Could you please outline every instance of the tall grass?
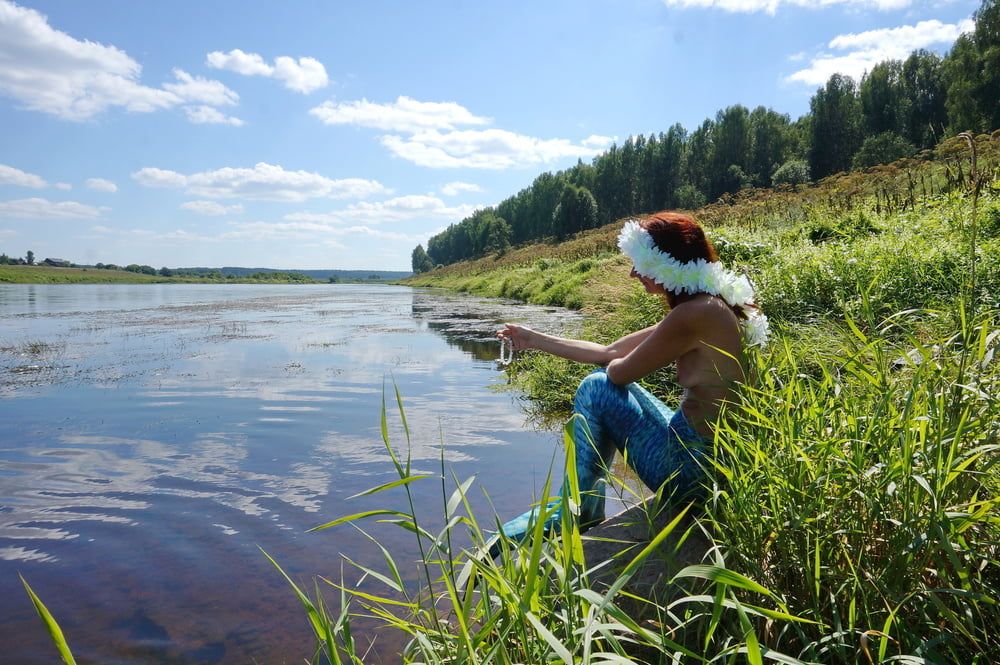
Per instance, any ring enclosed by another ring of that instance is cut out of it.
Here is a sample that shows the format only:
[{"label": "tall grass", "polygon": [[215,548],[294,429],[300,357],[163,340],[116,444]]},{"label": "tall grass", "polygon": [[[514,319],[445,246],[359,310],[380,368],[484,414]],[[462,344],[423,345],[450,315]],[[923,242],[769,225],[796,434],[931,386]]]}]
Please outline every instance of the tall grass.
[{"label": "tall grass", "polygon": [[704,514],[731,566],[783,595],[791,610],[818,623],[771,627],[767,641],[821,662],[865,662],[988,663],[1000,658],[1000,570],[997,563],[1000,552],[1000,481],[997,476],[1000,372],[994,358],[1000,336],[995,313],[974,321],[965,319],[955,334],[932,344],[915,341],[906,355],[885,341],[908,313],[876,324],[869,320],[870,336],[849,321],[854,344],[803,372],[795,353],[783,345],[758,362],[759,385],[745,389],[718,433],[715,471],[720,483]]},{"label": "tall grass", "polygon": [[[484,555],[497,518],[474,516],[468,497],[473,480],[446,482],[443,462],[439,478],[413,475],[389,442],[383,410],[383,436],[399,478],[367,492],[410,491],[411,482],[441,482],[444,529],[432,534],[421,528],[411,499],[410,512],[374,511],[337,518],[319,529],[384,517],[413,534],[422,549],[422,590],[407,590],[391,553],[382,548],[383,564],[350,562],[359,575],[383,582],[384,594],[356,591],[353,585],[328,583],[343,598],[340,613],[325,615],[296,588],[315,626],[321,662],[363,662],[349,630],[351,616],[377,617],[411,638],[401,660],[413,663],[706,663],[710,662],[855,663],[953,663],[985,665],[1000,659],[1000,479],[998,475],[1000,419],[997,312],[965,320],[954,334],[929,344],[913,340],[909,354],[890,341],[914,311],[887,318],[844,323],[852,342],[841,351],[818,358],[806,372],[787,344],[753,358],[757,383],[744,388],[719,423],[710,477],[713,491],[704,505],[681,508],[640,550],[625,548],[611,561],[587,560],[585,542],[569,511],[563,512],[562,536],[546,536],[541,525],[549,511],[547,482],[535,531],[520,545],[504,542],[495,561]],[[701,563],[687,566],[645,598],[636,598],[628,582],[647,558],[662,551],[687,531],[702,531],[712,539]],[[565,428],[567,469],[575,469],[570,425]],[[563,505],[579,506],[579,496],[564,487],[560,494]]]},{"label": "tall grass", "polygon": [[[726,566],[719,556],[705,564],[687,566],[672,576],[671,584],[691,591],[669,604],[632,596],[626,586],[649,556],[661,549],[675,531],[701,529],[697,521],[684,520],[692,506],[683,507],[638,550],[625,550],[612,561],[587,561],[582,534],[574,516],[581,501],[576,486],[572,426],[564,428],[570,482],[562,485],[558,501],[571,509],[562,511],[559,535],[547,536],[543,524],[554,508],[549,502],[550,481],[545,484],[538,518],[528,538],[521,545],[501,539],[497,558],[486,555],[492,542],[489,531],[498,527],[495,516],[483,522],[476,518],[467,496],[474,479],[454,483],[454,490],[447,492],[443,461],[440,476],[445,527],[436,535],[420,528],[410,493],[411,482],[430,480],[426,475],[411,475],[408,458],[404,462],[389,442],[383,406],[383,439],[399,478],[364,492],[404,491],[412,511],[377,510],[348,515],[316,527],[320,530],[380,517],[412,533],[423,553],[420,565],[426,586],[416,592],[406,589],[392,554],[382,547],[383,565],[349,562],[361,576],[382,582],[383,595],[357,590],[355,585],[321,580],[341,597],[341,609],[337,615],[324,611],[323,593],[318,588],[313,600],[286,575],[311,622],[317,641],[315,662],[363,663],[362,651],[350,631],[351,617],[375,617],[412,638],[401,656],[408,663],[561,663],[705,662],[745,657],[756,663],[767,657],[794,664],[801,661],[760,643],[754,617],[793,623],[811,620],[793,616],[778,595]],[[602,585],[591,584],[593,574],[612,565],[618,572]],[[621,608],[623,602],[633,606],[636,601],[645,606],[642,615],[656,618],[644,621]],[[406,432],[405,413],[397,393],[398,412]]]}]

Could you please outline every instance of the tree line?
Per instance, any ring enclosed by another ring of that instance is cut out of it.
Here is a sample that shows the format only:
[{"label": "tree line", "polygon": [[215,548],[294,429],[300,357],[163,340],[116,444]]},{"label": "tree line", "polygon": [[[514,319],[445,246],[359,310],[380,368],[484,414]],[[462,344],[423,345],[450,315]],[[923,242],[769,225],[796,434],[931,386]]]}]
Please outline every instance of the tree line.
[{"label": "tree line", "polygon": [[616,144],[586,165],[582,160],[567,170],[539,175],[531,185],[493,207],[480,210],[429,239],[426,251],[420,244],[412,251],[413,272],[423,272],[439,265],[506,251],[510,246],[546,237],[560,238],[640,212],[664,209],[693,209],[744,188],[803,184],[846,170],[891,162],[934,147],[943,138],[964,131],[987,132],[1000,127],[1000,0],[984,0],[974,15],[974,31],[961,35],[944,58],[926,50],[914,50],[906,60],[887,60],[876,65],[859,80],[836,73],[810,98],[810,111],[796,120],[763,106],[751,110],[739,104],[722,109],[691,132],[677,123],[659,134],[631,136],[620,146]]}]

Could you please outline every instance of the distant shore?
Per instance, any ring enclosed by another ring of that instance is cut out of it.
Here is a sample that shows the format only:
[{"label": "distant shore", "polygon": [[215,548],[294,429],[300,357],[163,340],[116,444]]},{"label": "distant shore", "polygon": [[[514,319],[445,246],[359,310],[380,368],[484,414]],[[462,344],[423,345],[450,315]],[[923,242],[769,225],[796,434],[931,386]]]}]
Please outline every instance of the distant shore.
[{"label": "distant shore", "polygon": [[1,265],[0,270],[0,283],[35,284],[135,284],[164,283],[208,283],[283,284],[324,284],[329,282],[310,279],[290,279],[281,274],[276,274],[274,278],[170,276],[150,275],[126,271],[91,268],[70,268],[43,266],[11,265]]}]

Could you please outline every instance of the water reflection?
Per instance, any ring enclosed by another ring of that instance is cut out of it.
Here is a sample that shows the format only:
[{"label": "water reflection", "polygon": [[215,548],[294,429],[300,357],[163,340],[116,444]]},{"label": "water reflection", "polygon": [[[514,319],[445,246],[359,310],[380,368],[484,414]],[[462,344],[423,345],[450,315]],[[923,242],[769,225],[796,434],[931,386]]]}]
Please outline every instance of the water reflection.
[{"label": "water reflection", "polygon": [[467,295],[435,290],[413,290],[411,310],[413,319],[426,328],[442,336],[450,346],[457,347],[477,360],[486,361],[497,360],[499,356],[499,344],[494,332],[505,322],[521,323],[542,331],[559,333],[573,328],[580,320],[579,314],[562,308],[518,305],[517,301],[489,300]]},{"label": "water reflection", "polygon": [[[26,664],[51,662],[51,646],[14,573],[22,571],[44,598],[60,599],[59,614],[81,660],[100,662],[288,662],[308,655],[309,631],[293,596],[257,549],[262,546],[302,581],[314,574],[338,577],[340,552],[362,562],[381,557],[370,540],[348,528],[306,535],[308,528],[339,515],[392,505],[400,496],[348,497],[390,479],[394,471],[378,430],[384,390],[388,389],[390,442],[421,471],[437,473],[443,456],[449,477],[478,476],[477,486],[504,515],[519,511],[533,499],[556,455],[557,435],[529,430],[514,396],[490,389],[504,380],[493,364],[500,348],[492,336],[499,322],[513,319],[554,332],[575,318],[552,310],[388,286],[0,286],[0,317],[6,324],[0,343],[0,598],[0,643],[10,647],[4,658]],[[432,527],[442,488],[437,482],[411,486]],[[390,529],[378,535],[402,561],[418,556],[407,534]],[[403,396],[411,437],[409,447],[394,405],[394,384]],[[488,508],[486,497],[476,492],[473,504]],[[513,470],[524,483],[508,482]]]}]

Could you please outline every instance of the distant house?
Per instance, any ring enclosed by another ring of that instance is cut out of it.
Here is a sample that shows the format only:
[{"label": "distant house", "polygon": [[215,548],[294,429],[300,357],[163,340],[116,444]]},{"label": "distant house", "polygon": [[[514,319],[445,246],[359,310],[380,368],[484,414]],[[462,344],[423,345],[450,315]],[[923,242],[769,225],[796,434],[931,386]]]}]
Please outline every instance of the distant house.
[{"label": "distant house", "polygon": [[62,259],[54,258],[46,258],[41,264],[52,267],[67,267],[67,268],[72,266],[71,262]]}]

